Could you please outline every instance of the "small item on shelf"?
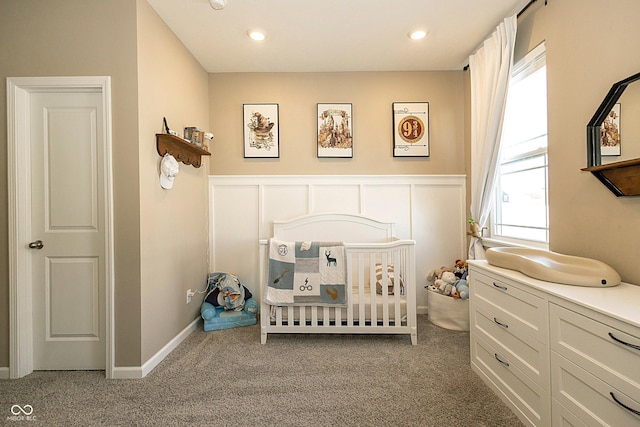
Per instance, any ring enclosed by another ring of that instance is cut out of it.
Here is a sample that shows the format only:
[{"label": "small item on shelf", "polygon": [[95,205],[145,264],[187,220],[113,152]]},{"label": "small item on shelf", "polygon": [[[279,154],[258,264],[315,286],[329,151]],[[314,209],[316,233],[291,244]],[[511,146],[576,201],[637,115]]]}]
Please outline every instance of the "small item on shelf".
[{"label": "small item on shelf", "polygon": [[178,136],[178,133],[175,131],[171,130],[168,126],[167,122],[166,117],[163,117],[163,122],[166,133],[169,134],[176,136]]},{"label": "small item on shelf", "polygon": [[193,131],[191,139],[191,143],[197,146],[202,148],[204,146],[203,141],[204,143],[204,132],[198,129]]},{"label": "small item on shelf", "polygon": [[203,131],[196,127],[184,127],[184,139],[199,147],[205,147],[203,142],[205,134]]},{"label": "small item on shelf", "polygon": [[193,132],[198,130],[198,128],[196,127],[185,127],[184,130],[184,134],[183,132],[184,139],[191,141]]}]

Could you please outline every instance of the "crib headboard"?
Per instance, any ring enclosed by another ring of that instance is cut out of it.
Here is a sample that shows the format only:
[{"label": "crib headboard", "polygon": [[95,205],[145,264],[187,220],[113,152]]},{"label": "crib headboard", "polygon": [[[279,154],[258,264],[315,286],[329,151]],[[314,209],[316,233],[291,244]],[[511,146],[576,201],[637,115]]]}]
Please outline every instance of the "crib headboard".
[{"label": "crib headboard", "polygon": [[321,241],[342,241],[348,243],[383,243],[392,241],[394,234],[394,223],[384,222],[365,216],[353,214],[331,213],[307,215],[288,220],[273,220],[273,237],[281,240],[294,241],[310,240]]}]

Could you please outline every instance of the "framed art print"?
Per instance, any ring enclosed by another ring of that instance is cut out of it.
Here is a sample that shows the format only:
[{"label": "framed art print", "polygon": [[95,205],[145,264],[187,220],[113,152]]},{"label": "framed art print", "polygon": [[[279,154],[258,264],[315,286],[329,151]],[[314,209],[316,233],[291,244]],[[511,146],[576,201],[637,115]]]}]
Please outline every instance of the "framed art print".
[{"label": "framed art print", "polygon": [[610,112],[604,120],[601,127],[600,147],[602,156],[621,156],[620,116],[621,103],[616,103]]},{"label": "framed art print", "polygon": [[349,158],[353,157],[353,133],[352,104],[348,103],[340,104],[331,104],[317,103],[317,155],[319,158],[324,157],[345,157]]},{"label": "framed art print", "polygon": [[243,104],[243,124],[244,158],[279,158],[279,117],[278,104]]},{"label": "framed art print", "polygon": [[395,102],[392,104],[393,116],[393,153],[394,157],[430,157],[429,136],[429,102]]}]

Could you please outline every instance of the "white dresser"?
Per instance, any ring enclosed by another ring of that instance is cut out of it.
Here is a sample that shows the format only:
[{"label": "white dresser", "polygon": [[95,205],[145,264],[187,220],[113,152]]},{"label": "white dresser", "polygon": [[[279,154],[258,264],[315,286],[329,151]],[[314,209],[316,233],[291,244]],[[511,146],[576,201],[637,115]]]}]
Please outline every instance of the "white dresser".
[{"label": "white dresser", "polygon": [[518,416],[525,425],[538,426],[640,426],[640,287],[624,283],[612,288],[591,288],[557,284],[534,279],[515,271],[491,266],[485,261],[470,261],[470,339],[472,368],[502,399]]}]

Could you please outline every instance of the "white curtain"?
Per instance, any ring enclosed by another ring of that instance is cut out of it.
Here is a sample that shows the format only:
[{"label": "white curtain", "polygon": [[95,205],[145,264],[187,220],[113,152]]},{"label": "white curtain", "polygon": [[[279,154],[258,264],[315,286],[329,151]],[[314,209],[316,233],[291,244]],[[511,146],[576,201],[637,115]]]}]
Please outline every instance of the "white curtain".
[{"label": "white curtain", "polygon": [[[517,24],[517,16],[505,18],[494,32],[469,59],[471,80],[471,215],[481,228],[487,226],[491,207],[491,200],[499,159],[501,134],[510,76],[512,66]],[[472,236],[468,255],[469,259],[485,259],[482,241]]]}]

